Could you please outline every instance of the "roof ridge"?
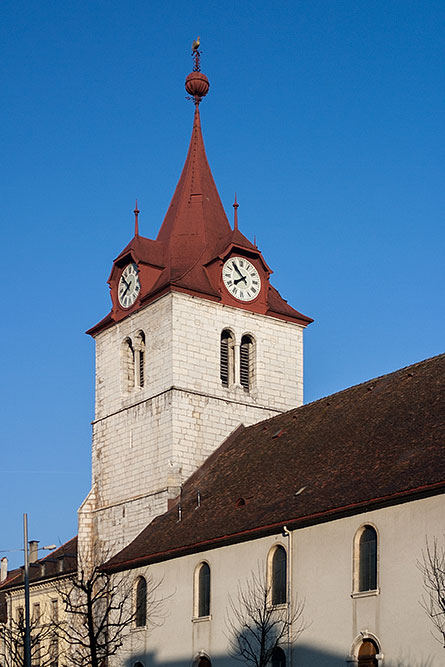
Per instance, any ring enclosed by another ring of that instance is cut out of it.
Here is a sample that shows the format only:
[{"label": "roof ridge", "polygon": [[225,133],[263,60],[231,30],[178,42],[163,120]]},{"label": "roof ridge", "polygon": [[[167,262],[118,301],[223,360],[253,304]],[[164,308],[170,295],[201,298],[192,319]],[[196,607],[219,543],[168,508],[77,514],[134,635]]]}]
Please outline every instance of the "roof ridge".
[{"label": "roof ridge", "polygon": [[[390,376],[400,373],[408,369],[418,367],[418,366],[438,359],[445,356],[445,352],[439,354],[400,368],[369,379],[350,386],[328,395],[320,397],[310,402],[289,410],[289,412],[294,412],[308,406],[313,405],[330,398],[335,397],[349,391],[373,382],[379,381]],[[276,417],[272,417],[271,419]]]}]

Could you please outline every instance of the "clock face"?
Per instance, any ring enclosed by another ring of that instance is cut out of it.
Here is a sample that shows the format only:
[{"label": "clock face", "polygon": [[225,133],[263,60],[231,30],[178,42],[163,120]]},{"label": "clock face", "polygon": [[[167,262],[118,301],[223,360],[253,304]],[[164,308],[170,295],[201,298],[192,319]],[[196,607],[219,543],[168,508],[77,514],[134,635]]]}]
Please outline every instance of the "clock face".
[{"label": "clock face", "polygon": [[131,263],[124,268],[119,281],[118,290],[118,297],[120,305],[125,308],[129,308],[135,303],[140,291],[140,285],[136,263]]},{"label": "clock face", "polygon": [[259,294],[261,287],[261,280],[257,270],[246,258],[236,256],[231,258],[224,263],[222,272],[224,284],[231,295],[237,299],[246,302],[255,299]]}]

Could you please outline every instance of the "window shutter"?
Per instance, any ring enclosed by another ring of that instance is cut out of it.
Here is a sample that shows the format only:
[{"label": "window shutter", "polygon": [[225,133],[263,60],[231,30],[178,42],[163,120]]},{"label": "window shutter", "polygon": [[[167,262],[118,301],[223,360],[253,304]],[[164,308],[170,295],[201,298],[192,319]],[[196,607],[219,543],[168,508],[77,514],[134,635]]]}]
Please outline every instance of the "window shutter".
[{"label": "window shutter", "polygon": [[240,384],[248,391],[250,388],[250,378],[251,352],[252,344],[251,340],[249,336],[243,336],[241,343],[240,350]]},{"label": "window shutter", "polygon": [[221,335],[220,348],[220,378],[223,386],[228,388],[229,384],[229,340],[231,337],[230,332],[224,330]]},{"label": "window shutter", "polygon": [[144,387],[144,380],[145,382],[144,372],[145,354],[144,349],[141,349],[139,355],[139,385],[140,387]]}]

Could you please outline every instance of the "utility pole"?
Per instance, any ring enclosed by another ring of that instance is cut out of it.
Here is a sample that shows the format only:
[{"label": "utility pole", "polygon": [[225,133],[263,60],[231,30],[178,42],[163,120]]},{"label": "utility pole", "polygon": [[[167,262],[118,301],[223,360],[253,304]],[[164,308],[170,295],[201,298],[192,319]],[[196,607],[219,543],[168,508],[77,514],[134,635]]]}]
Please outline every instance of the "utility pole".
[{"label": "utility pole", "polygon": [[24,648],[24,661],[25,667],[31,667],[31,649],[30,626],[30,609],[29,586],[29,557],[28,534],[28,518],[26,512],[23,516],[24,534],[24,578],[25,600],[25,625]]}]

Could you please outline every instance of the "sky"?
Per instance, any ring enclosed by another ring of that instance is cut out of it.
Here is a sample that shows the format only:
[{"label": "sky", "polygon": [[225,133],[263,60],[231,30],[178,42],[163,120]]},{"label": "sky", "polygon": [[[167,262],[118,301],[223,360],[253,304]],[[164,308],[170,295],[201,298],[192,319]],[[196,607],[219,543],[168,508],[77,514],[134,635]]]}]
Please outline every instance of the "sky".
[{"label": "sky", "polygon": [[135,198],[140,206],[140,234],[155,238],[184,163],[192,129],[193,104],[185,98],[184,81],[192,67],[191,42],[201,36],[202,69],[210,79],[210,92],[201,105],[203,135],[211,168],[229,219],[233,219],[232,201],[238,192],[240,230],[257,243],[273,272],[272,282],[291,305],[315,319],[305,332],[305,402],[310,401],[442,352],[444,334],[445,88],[445,3],[441,0],[243,0],[85,1],[3,0],[0,25],[0,154],[0,226],[7,265],[3,272],[1,339],[1,470],[0,557],[7,554],[13,567],[23,560],[22,515],[29,514],[29,537],[42,545],[63,543],[77,532],[77,510],[91,487],[91,424],[94,414],[94,341],[83,333],[110,310],[107,281],[113,260],[132,237]]}]

